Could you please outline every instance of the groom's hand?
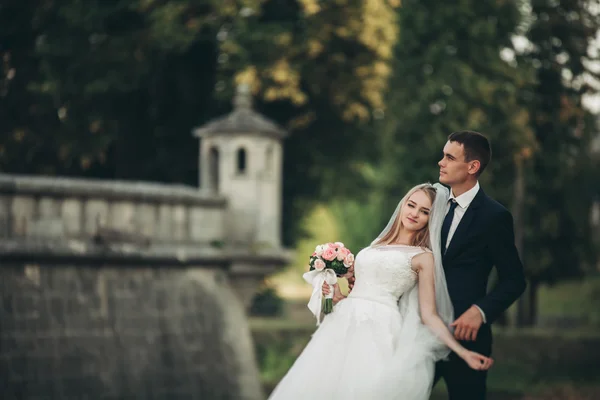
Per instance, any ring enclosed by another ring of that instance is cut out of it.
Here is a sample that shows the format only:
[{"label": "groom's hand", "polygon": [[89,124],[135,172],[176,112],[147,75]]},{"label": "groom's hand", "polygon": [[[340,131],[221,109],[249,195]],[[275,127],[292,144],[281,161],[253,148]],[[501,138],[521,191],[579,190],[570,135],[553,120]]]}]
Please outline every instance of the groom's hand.
[{"label": "groom's hand", "polygon": [[455,328],[454,336],[458,340],[463,340],[472,341],[476,340],[477,334],[479,329],[483,322],[481,313],[475,306],[471,306],[468,310],[463,313],[458,319],[453,322],[450,326]]}]

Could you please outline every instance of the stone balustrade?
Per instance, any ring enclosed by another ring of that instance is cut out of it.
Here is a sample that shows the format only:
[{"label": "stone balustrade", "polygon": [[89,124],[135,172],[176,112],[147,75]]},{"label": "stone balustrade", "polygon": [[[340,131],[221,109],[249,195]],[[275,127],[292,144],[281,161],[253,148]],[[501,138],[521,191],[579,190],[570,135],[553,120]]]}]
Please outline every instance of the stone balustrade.
[{"label": "stone balustrade", "polygon": [[188,186],[118,181],[98,181],[85,179],[0,175],[0,237],[10,238],[44,237],[67,238],[92,238],[103,230],[123,233],[163,244],[206,244],[224,241],[227,200],[213,193],[206,193]]}]

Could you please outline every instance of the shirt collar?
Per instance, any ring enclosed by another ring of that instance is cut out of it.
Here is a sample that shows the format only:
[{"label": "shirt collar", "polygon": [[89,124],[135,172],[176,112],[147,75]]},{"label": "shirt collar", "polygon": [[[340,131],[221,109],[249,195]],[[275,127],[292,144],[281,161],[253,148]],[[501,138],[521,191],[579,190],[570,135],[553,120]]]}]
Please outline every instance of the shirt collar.
[{"label": "shirt collar", "polygon": [[477,181],[475,186],[469,190],[462,194],[457,197],[456,198],[451,190],[449,200],[455,199],[458,204],[461,208],[466,209],[471,203],[477,194],[480,188],[479,182]]}]

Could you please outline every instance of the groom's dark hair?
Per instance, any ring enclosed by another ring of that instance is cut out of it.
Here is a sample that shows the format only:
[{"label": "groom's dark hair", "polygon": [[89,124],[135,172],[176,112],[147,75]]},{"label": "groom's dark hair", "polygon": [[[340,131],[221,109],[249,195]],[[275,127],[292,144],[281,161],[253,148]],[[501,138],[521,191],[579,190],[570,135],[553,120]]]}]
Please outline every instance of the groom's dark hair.
[{"label": "groom's dark hair", "polygon": [[459,131],[451,133],[448,137],[448,141],[452,142],[456,142],[463,145],[464,149],[465,157],[466,162],[477,160],[480,162],[480,167],[477,173],[477,177],[485,170],[491,159],[491,146],[489,141],[486,136],[478,132],[465,130],[466,131]]}]

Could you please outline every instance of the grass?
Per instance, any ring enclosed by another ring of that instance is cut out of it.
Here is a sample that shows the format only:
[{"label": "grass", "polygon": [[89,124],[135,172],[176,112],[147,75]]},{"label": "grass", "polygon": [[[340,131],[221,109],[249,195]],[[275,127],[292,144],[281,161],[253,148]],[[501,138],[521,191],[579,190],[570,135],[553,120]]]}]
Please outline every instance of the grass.
[{"label": "grass", "polygon": [[545,285],[540,288],[538,296],[539,316],[542,323],[547,322],[551,322],[562,319],[568,323],[596,327],[600,327],[600,276],[591,276],[578,281],[565,282],[551,286]]},{"label": "grass", "polygon": [[254,317],[250,319],[250,327],[253,332],[261,332],[284,331],[290,331],[299,333],[303,332],[309,334],[313,332],[316,326],[305,321],[296,321],[288,319],[276,318],[258,318]]}]

